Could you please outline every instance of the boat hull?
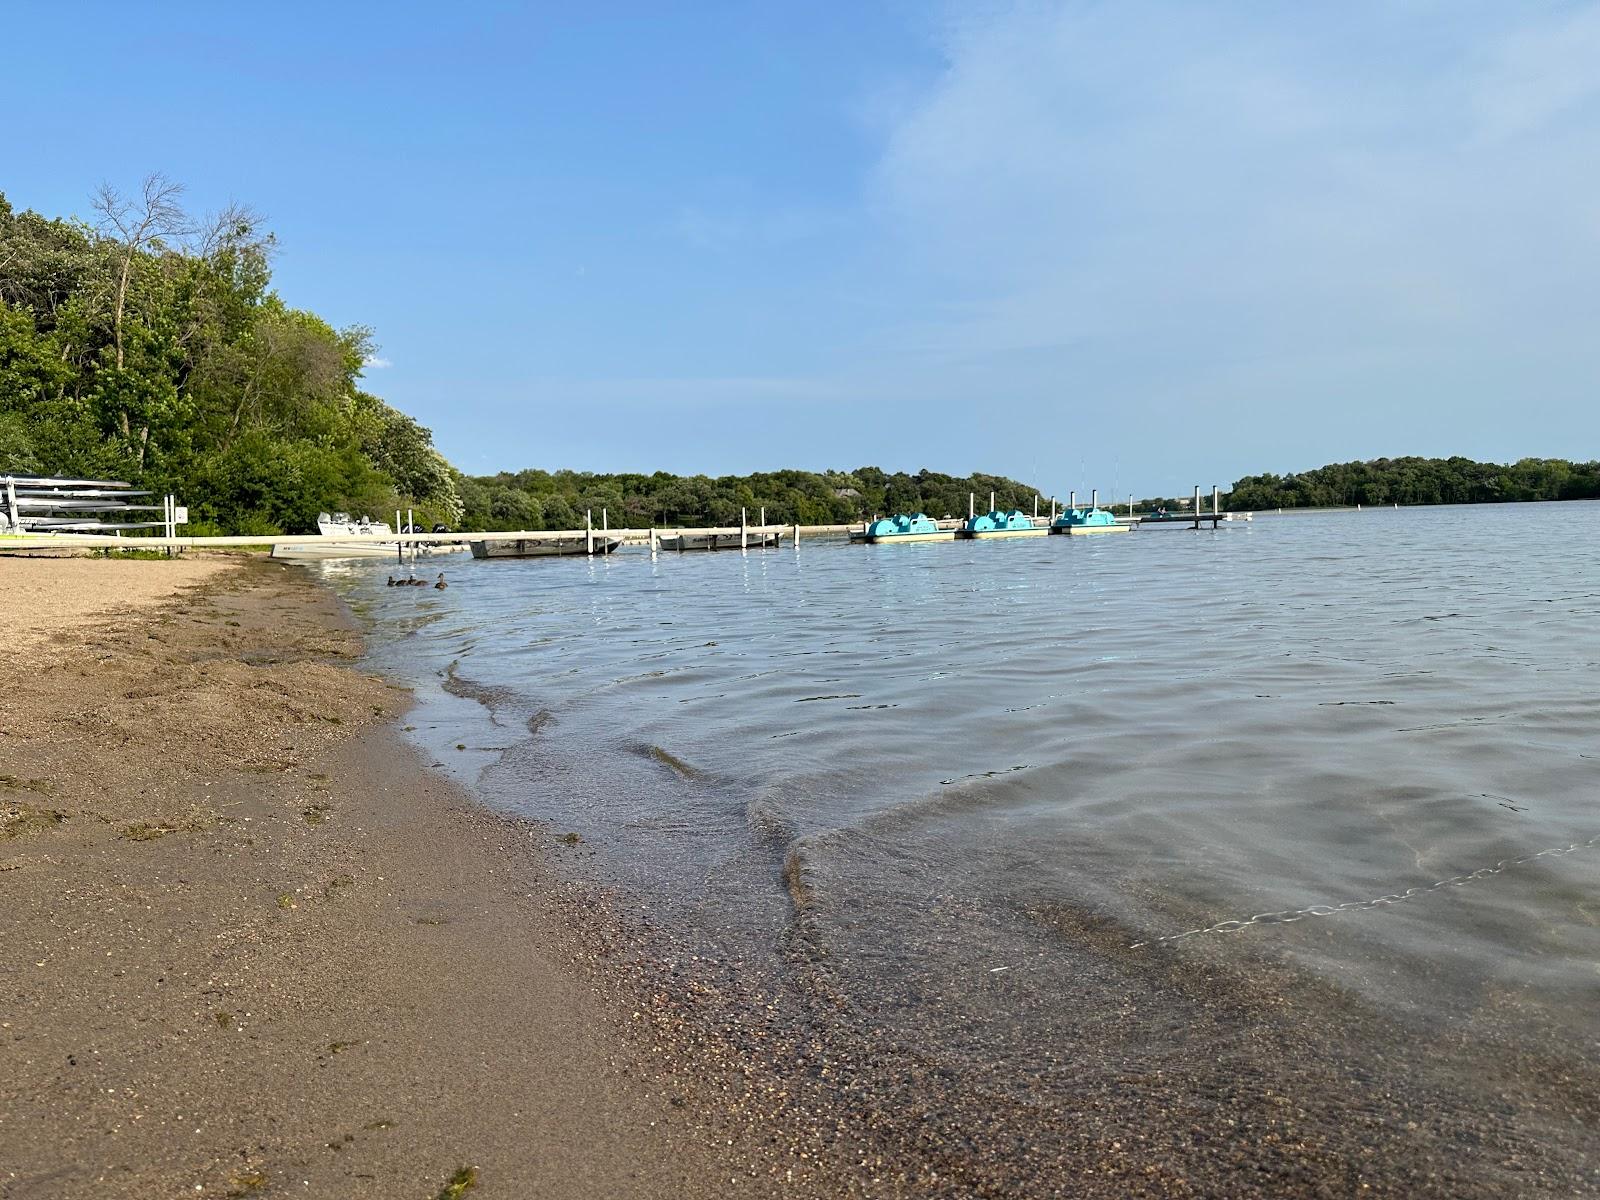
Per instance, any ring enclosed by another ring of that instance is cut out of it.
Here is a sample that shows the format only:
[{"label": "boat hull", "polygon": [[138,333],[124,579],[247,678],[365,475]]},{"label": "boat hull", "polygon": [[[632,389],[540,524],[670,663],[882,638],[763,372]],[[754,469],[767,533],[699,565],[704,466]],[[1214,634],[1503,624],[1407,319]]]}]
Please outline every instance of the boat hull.
[{"label": "boat hull", "polygon": [[1025,529],[967,530],[954,531],[956,536],[965,539],[981,540],[993,539],[1033,537],[1046,535],[1049,531],[1043,528]]},{"label": "boat hull", "polygon": [[[469,543],[474,558],[533,558],[586,555],[591,552],[586,538],[562,538],[558,539],[510,539],[473,541]],[[593,543],[593,554],[610,554],[622,544],[616,539],[596,537]]]},{"label": "boat hull", "polygon": [[953,541],[957,533],[951,529],[930,533],[909,533],[899,534],[865,535],[860,539],[870,544],[909,542]]},{"label": "boat hull", "polygon": [[1132,526],[1122,524],[1110,525],[1083,525],[1052,528],[1049,532],[1053,534],[1058,534],[1078,536],[1123,533],[1128,532]]},{"label": "boat hull", "polygon": [[274,559],[310,561],[315,560],[365,558],[385,558],[399,561],[399,547],[395,544],[362,544],[354,543],[326,545],[314,542],[288,544],[274,544],[269,555]]},{"label": "boat hull", "polygon": [[741,535],[737,533],[722,534],[697,534],[663,535],[658,540],[660,549],[666,551],[698,551],[751,549],[777,547],[780,543],[781,534],[777,533],[744,535],[744,544],[741,546]]}]

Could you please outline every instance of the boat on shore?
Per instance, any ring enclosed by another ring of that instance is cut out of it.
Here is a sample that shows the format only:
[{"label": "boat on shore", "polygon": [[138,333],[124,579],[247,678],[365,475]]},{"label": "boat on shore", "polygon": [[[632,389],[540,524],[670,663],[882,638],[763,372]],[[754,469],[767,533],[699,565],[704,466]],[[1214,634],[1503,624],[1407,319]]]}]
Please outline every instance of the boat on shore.
[{"label": "boat on shore", "polygon": [[345,512],[325,513],[318,514],[318,533],[329,541],[309,540],[303,543],[274,544],[269,557],[277,559],[314,560],[352,558],[398,558],[399,542],[357,542],[336,540],[343,538],[393,537],[393,531],[387,522],[373,520],[364,516],[357,521]]},{"label": "boat on shore", "polygon": [[592,552],[587,536],[569,536],[556,538],[530,538],[473,540],[468,544],[475,559],[502,558],[534,558],[614,553],[622,544],[620,540],[606,536],[594,536]]},{"label": "boat on shore", "polygon": [[969,539],[1004,538],[1041,536],[1050,532],[1047,528],[1036,526],[1028,515],[1020,510],[1002,511],[997,510],[971,516],[956,533],[957,537]]},{"label": "boat on shore", "polygon": [[1110,511],[1097,507],[1087,509],[1069,508],[1060,514],[1051,525],[1049,530],[1050,534],[1083,535],[1119,533],[1128,531],[1129,525],[1119,522]]},{"label": "boat on shore", "polygon": [[869,543],[900,542],[919,542],[953,540],[957,531],[940,529],[934,520],[921,512],[914,514],[901,514],[872,521],[865,529],[861,539]]}]

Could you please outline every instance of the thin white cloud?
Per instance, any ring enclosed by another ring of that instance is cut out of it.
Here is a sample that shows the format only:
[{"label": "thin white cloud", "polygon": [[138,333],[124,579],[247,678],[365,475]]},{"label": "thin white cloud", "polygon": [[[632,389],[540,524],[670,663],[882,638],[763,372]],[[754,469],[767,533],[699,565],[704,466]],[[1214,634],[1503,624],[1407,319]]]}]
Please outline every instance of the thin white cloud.
[{"label": "thin white cloud", "polygon": [[369,356],[364,359],[362,364],[364,369],[383,369],[391,367],[393,365],[391,360],[377,356]]},{"label": "thin white cloud", "polygon": [[1489,337],[1571,339],[1590,324],[1600,260],[1600,131],[1593,108],[1600,93],[1600,4],[1534,12],[1512,8],[1366,4],[1243,8],[1129,1],[1113,4],[1017,4],[948,24],[942,35],[947,68],[917,103],[902,107],[872,182],[877,213],[929,295],[959,298],[942,310],[925,303],[905,342],[941,348],[946,355],[986,355],[1092,346],[1135,358],[1185,357],[1197,369],[1208,359],[1333,353]]}]

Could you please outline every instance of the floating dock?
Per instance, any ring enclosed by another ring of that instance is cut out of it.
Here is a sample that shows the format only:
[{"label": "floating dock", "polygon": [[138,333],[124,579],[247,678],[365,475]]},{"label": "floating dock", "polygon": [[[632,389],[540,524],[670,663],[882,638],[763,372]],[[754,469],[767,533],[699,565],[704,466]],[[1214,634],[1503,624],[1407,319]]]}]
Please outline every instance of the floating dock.
[{"label": "floating dock", "polygon": [[[1053,500],[1050,518],[996,510],[959,521],[955,518],[933,519],[921,513],[860,523],[823,525],[770,524],[741,522],[739,527],[609,529],[604,518],[597,529],[590,514],[582,530],[375,533],[371,535],[323,535],[315,540],[324,557],[337,557],[336,546],[350,547],[349,557],[444,551],[471,545],[477,558],[521,558],[608,555],[626,546],[648,547],[652,555],[663,549],[774,549],[786,542],[797,546],[805,537],[848,536],[850,541],[948,541],[957,538],[1011,538],[1063,533],[1123,532],[1143,524],[1201,529],[1209,521],[1214,531],[1225,523],[1248,522],[1253,514],[1220,512],[1218,489],[1213,489],[1211,512],[1200,511],[1198,487],[1191,512],[1111,518],[1112,523],[1062,526]],[[12,531],[0,538],[0,552],[71,548],[137,550],[307,545],[306,535],[146,536],[123,538],[119,533],[140,527],[131,523],[103,531]],[[166,528],[173,531],[185,512],[169,498],[165,506]],[[1089,511],[1111,516],[1092,501]]]}]

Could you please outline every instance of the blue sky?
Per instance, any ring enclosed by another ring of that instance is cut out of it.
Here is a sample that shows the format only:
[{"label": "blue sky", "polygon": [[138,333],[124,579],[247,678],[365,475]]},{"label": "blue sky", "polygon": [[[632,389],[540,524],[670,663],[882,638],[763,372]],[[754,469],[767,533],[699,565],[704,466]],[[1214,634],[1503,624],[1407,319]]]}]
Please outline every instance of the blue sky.
[{"label": "blue sky", "polygon": [[1156,3],[462,4],[100,5],[49,5],[9,4],[0,52],[0,187],[17,207],[81,215],[101,179],[127,187],[152,170],[186,182],[196,210],[238,198],[264,211],[281,242],[275,285],[290,303],[375,330],[381,350],[367,384],[434,429],[441,448],[469,473],[528,466],[725,473],[784,466],[1005,471],[1046,487],[1169,494],[1251,473],[1395,453],[1600,457],[1600,4],[1400,0],[1325,5]]}]

